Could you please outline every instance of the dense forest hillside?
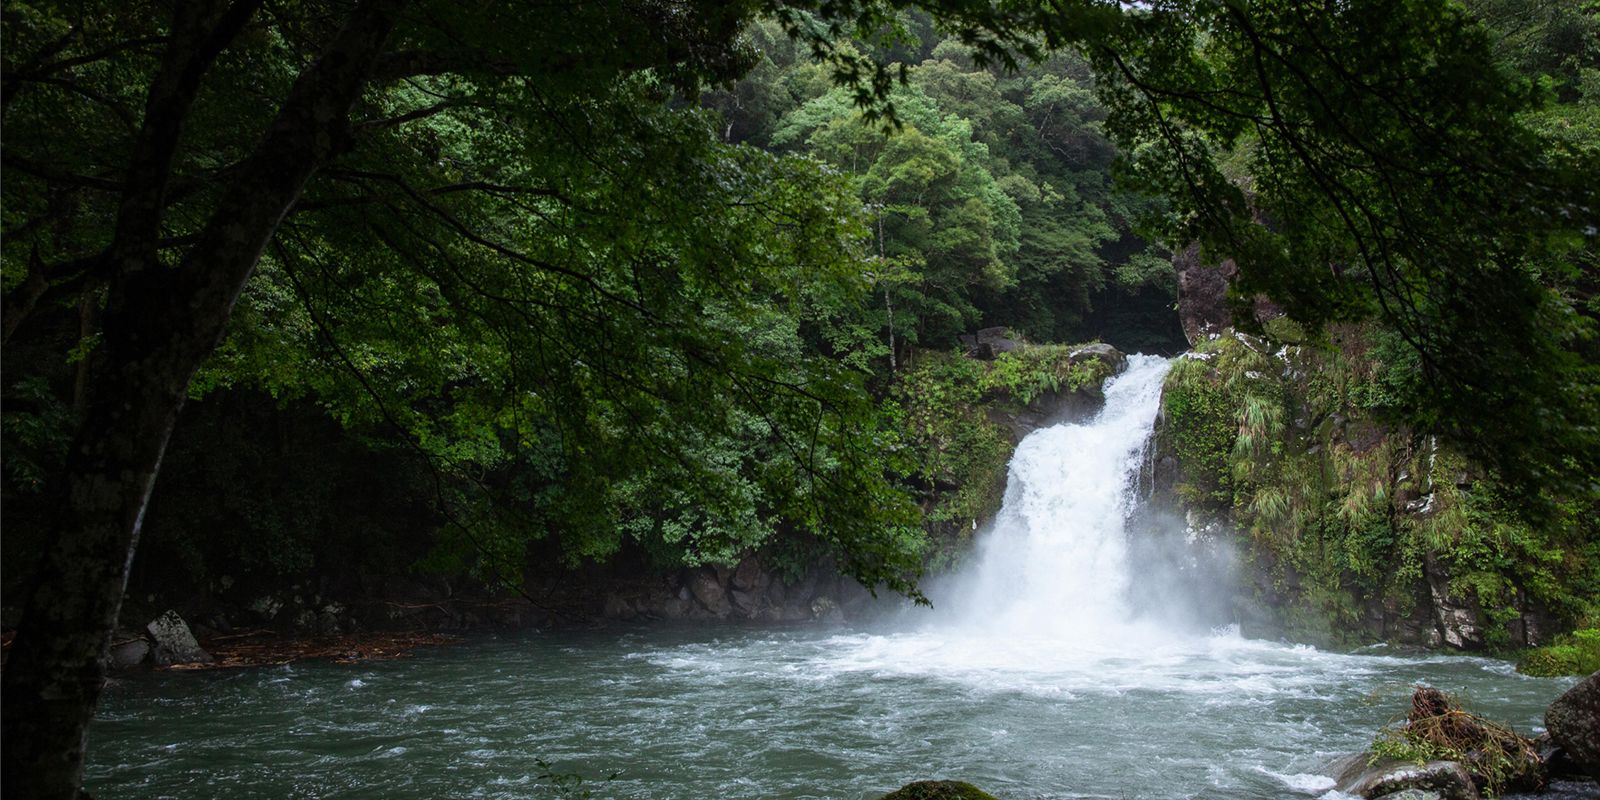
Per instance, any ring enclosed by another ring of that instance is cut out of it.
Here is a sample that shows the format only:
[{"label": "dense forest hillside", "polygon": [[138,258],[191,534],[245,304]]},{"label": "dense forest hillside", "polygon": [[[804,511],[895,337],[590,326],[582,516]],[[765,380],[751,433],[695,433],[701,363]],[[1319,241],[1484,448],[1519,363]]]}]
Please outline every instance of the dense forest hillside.
[{"label": "dense forest hillside", "polygon": [[[574,568],[619,554],[653,572],[735,562],[754,548],[779,561],[808,562],[831,554],[783,508],[794,457],[761,406],[736,413],[729,430],[679,441],[686,415],[658,419],[642,430],[657,447],[613,438],[637,421],[638,408],[605,408],[587,423],[534,407],[502,408],[502,396],[527,381],[507,347],[537,349],[547,360],[606,341],[613,360],[635,346],[644,370],[652,332],[566,308],[508,314],[485,287],[444,285],[434,266],[405,256],[410,285],[360,278],[337,264],[337,254],[431,247],[424,232],[386,229],[349,241],[335,218],[320,234],[294,224],[298,239],[273,252],[245,290],[225,341],[200,374],[152,500],[130,586],[136,615],[178,603],[212,618],[218,604],[244,609],[268,593],[354,600],[405,592],[414,572],[516,586],[546,558]],[[749,249],[718,256],[773,263],[772,284],[746,286],[734,307],[709,296],[698,300],[716,337],[730,337],[795,381],[817,369],[864,390],[853,413],[891,445],[871,461],[892,478],[878,490],[898,499],[876,524],[905,531],[885,545],[903,567],[949,559],[963,537],[923,533],[919,506],[936,526],[962,516],[965,531],[996,508],[1010,436],[973,409],[986,390],[978,361],[962,368],[960,335],[995,326],[1040,344],[1105,339],[1126,349],[1181,350],[1170,256],[1133,233],[1135,218],[1156,203],[1112,188],[1113,147],[1086,63],[1065,53],[1019,72],[974,66],[970,51],[917,15],[907,41],[880,56],[908,65],[907,81],[891,91],[898,126],[874,125],[816,61],[771,21],[749,29],[762,60],[734,85],[658,115],[680,129],[652,159],[726,158],[728,174],[765,184],[731,187],[738,199],[671,197],[673,218],[641,221],[639,248],[666,248],[658,232],[722,202],[769,206],[731,235]],[[8,584],[21,584],[32,567],[48,510],[44,479],[60,465],[70,432],[76,377],[90,362],[61,348],[92,346],[96,334],[80,303],[37,310],[11,347],[29,356],[8,382],[8,509],[18,534],[6,538]],[[1090,379],[1071,371],[1068,351],[1030,348],[1000,355],[993,381],[1002,398],[1072,390]],[[663,174],[634,173],[614,189],[653,209],[670,199],[645,197],[653,180],[663,193],[686,186],[670,164],[640,164]],[[602,372],[593,378],[649,393],[681,376]],[[818,283],[814,271],[777,275],[779,262],[833,258],[836,284]],[[772,214],[810,214],[805,243],[789,238]],[[556,443],[577,436],[592,453],[578,473]],[[581,155],[572,141],[556,138],[551,157]],[[420,290],[435,306],[408,306],[407,293]],[[641,112],[623,97],[612,111],[632,118]],[[690,226],[727,226],[732,219],[704,217]],[[814,223],[824,212],[840,215],[827,230]],[[421,202],[407,214],[446,212]],[[420,135],[446,138],[450,130],[427,127]]]}]

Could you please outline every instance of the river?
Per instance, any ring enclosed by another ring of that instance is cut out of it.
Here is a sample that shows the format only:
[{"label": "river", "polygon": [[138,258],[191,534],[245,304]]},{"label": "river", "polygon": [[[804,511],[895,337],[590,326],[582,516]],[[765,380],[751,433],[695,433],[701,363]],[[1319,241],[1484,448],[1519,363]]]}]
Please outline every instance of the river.
[{"label": "river", "polygon": [[228,672],[124,675],[108,690],[92,730],[87,786],[96,798],[553,797],[545,772],[588,777],[579,788],[601,798],[872,798],[913,779],[966,779],[1004,798],[1334,798],[1324,766],[1336,754],[1365,748],[1378,728],[1402,715],[1419,682],[1460,694],[1471,708],[1529,733],[1550,701],[1574,681],[1521,677],[1506,662],[1458,656],[1392,653],[1380,646],[1349,654],[1241,638],[1236,628],[1137,607],[1130,588],[1169,579],[1129,561],[1126,524],[1138,499],[1137,475],[1167,362],[1139,355],[1107,388],[1106,408],[1092,420],[1035,431],[1014,455],[1004,508],[964,570],[930,587],[936,610],[902,608],[855,626],[637,628],[486,636],[396,661],[345,666],[319,662]]}]

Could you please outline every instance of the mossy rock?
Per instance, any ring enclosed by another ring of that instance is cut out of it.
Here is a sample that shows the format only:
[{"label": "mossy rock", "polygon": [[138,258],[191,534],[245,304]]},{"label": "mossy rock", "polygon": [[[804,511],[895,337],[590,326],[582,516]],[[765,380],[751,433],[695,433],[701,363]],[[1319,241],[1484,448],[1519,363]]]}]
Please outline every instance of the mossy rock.
[{"label": "mossy rock", "polygon": [[1523,674],[1544,677],[1586,675],[1600,670],[1600,629],[1582,629],[1568,635],[1557,637],[1555,644],[1526,651],[1517,663],[1516,669]]},{"label": "mossy rock", "polygon": [[879,800],[998,800],[993,796],[968,783],[960,781],[917,781],[909,784],[884,796]]}]

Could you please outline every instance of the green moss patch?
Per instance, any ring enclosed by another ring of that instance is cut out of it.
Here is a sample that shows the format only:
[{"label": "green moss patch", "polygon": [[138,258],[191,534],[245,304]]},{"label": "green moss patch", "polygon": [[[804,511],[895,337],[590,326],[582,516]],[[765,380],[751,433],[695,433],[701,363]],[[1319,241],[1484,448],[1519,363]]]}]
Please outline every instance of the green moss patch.
[{"label": "green moss patch", "polygon": [[1600,629],[1590,628],[1575,631],[1571,634],[1558,636],[1553,644],[1528,650],[1518,661],[1516,668],[1520,673],[1544,677],[1586,675],[1600,670]]},{"label": "green moss patch", "polygon": [[883,796],[880,800],[998,800],[993,796],[968,783],[959,781],[919,781],[907,785],[898,790]]}]

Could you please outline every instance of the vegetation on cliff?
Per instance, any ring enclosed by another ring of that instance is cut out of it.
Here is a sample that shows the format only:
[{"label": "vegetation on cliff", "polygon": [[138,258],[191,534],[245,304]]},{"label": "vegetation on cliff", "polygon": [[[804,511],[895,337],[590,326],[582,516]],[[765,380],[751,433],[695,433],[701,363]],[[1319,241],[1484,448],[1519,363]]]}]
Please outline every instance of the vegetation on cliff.
[{"label": "vegetation on cliff", "polygon": [[1116,362],[1103,355],[1085,355],[1079,348],[1062,345],[1031,345],[984,362],[959,353],[923,352],[902,374],[896,386],[893,410],[911,459],[907,480],[914,486],[933,538],[934,556],[944,562],[957,554],[983,521],[990,519],[999,509],[1005,488],[1007,465],[1016,441],[1016,430],[1004,424],[1047,398],[1059,400],[1081,391],[1095,393],[1116,367]]},{"label": "vegetation on cliff", "polygon": [[1555,636],[1550,644],[1530,649],[1521,655],[1517,663],[1517,670],[1525,674],[1537,676],[1579,676],[1600,672],[1600,628],[1590,627]]},{"label": "vegetation on cliff", "polygon": [[[1175,365],[1167,381],[1162,432],[1180,467],[1175,492],[1200,517],[1223,517],[1237,529],[1260,602],[1277,607],[1288,632],[1321,640],[1399,639],[1464,647],[1522,646],[1600,614],[1600,531],[1581,498],[1552,501],[1558,513],[1533,515],[1506,485],[1438,438],[1394,425],[1384,413],[1391,401],[1384,336],[1368,328],[1345,327],[1334,335],[1340,346],[1320,348],[1231,333],[1203,343]],[[1466,616],[1448,619],[1445,609],[1460,609]]]}]

